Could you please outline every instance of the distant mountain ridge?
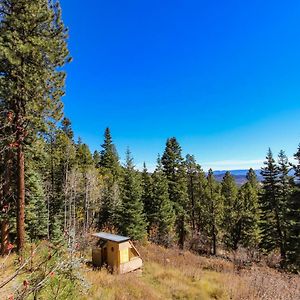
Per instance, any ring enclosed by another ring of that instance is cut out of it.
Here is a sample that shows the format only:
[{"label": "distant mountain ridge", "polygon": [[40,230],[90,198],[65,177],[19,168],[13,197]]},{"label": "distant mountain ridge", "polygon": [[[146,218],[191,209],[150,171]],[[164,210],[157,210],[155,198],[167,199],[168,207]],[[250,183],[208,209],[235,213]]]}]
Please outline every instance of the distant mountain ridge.
[{"label": "distant mountain ridge", "polygon": [[[240,169],[238,170],[220,170],[214,171],[214,175],[217,181],[221,182],[226,172],[230,172],[233,177],[234,177],[237,184],[240,185],[244,184],[247,181],[246,176],[249,170],[247,169]],[[257,176],[258,181],[261,182],[263,178],[262,179],[261,173],[260,175],[261,170],[254,170]]]}]

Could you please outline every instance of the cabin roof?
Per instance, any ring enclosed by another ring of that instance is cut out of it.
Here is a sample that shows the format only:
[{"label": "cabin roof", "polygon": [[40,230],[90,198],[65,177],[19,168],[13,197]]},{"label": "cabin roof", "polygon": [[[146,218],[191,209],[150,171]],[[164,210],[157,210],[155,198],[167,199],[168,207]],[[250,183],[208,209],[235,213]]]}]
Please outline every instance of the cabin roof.
[{"label": "cabin roof", "polygon": [[100,233],[96,233],[92,235],[96,237],[97,237],[103,240],[113,241],[119,243],[124,242],[130,240],[130,237],[126,237],[109,233],[101,232]]}]

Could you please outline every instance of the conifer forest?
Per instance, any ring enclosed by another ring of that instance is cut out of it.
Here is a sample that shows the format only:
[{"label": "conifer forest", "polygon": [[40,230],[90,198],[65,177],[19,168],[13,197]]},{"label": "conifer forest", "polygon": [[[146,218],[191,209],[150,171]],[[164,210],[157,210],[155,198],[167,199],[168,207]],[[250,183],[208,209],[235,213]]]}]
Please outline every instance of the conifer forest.
[{"label": "conifer forest", "polygon": [[[68,49],[68,31],[64,24],[59,1],[37,0],[0,0],[0,195],[1,253],[3,259],[14,257],[16,266],[6,277],[0,279],[0,296],[15,278],[21,278],[21,287],[12,290],[10,299],[78,299],[70,285],[83,280],[75,274],[76,263],[81,264],[79,254],[88,251],[91,233],[103,231],[131,237],[137,245],[153,244],[172,251],[189,251],[198,256],[224,258],[229,253],[246,252],[252,264],[276,255],[275,269],[291,274],[299,274],[300,268],[300,147],[294,150],[294,160],[290,161],[283,149],[278,154],[268,150],[258,178],[256,169],[249,169],[245,183],[239,184],[228,170],[221,180],[217,180],[212,169],[205,172],[192,153],[185,155],[178,138],[169,136],[158,155],[155,169],[148,170],[145,162],[143,169],[137,168],[129,147],[126,153],[120,153],[109,126],[99,133],[99,148],[92,153],[88,145],[73,132],[72,121],[64,113],[63,97],[65,93],[66,65],[72,64],[72,55]],[[57,287],[59,280],[69,287],[65,295]],[[57,298],[47,298],[44,289],[51,296],[56,287],[59,292]],[[90,296],[85,299],[106,299],[105,295],[98,298]],[[58,282],[51,281],[53,276],[60,276]],[[198,299],[194,297],[177,299]]]}]

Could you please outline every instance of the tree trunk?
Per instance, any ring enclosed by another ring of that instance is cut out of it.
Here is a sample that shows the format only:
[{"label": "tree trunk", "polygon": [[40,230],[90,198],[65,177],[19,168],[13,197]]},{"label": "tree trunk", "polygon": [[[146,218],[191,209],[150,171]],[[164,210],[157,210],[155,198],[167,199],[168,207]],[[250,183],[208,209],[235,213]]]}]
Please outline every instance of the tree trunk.
[{"label": "tree trunk", "polygon": [[19,253],[21,253],[24,247],[25,239],[25,173],[24,158],[24,154],[22,145],[19,145],[17,153],[17,167],[18,173],[17,188],[18,192],[17,203],[17,249]]},{"label": "tree trunk", "polygon": [[215,255],[216,255],[216,233],[215,226],[213,223],[212,234],[212,254]]},{"label": "tree trunk", "polygon": [[12,152],[9,148],[6,156],[5,154],[5,158],[4,162],[5,166],[4,179],[2,195],[3,197],[3,219],[1,225],[1,255],[4,255],[8,253],[9,235],[9,220],[8,216],[9,212],[11,197],[10,193],[11,191],[12,177],[11,179],[12,173]]},{"label": "tree trunk", "polygon": [[9,223],[6,217],[2,222],[1,225],[1,255],[4,255],[8,253],[9,235]]},{"label": "tree trunk", "polygon": [[193,177],[194,176],[190,175],[190,183],[191,193],[192,209],[192,228],[194,234],[195,231],[195,205],[194,194],[194,190]]}]

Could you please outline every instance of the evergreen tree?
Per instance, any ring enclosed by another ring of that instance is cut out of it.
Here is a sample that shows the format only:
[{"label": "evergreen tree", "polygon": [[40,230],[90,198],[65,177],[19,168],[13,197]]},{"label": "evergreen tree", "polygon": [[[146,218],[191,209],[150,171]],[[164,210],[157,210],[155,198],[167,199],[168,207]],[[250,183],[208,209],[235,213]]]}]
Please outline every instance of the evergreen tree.
[{"label": "evergreen tree", "polygon": [[148,171],[145,163],[144,163],[142,175],[142,200],[144,207],[144,212],[147,220],[148,226],[148,233],[153,223],[153,205],[152,184],[152,179]]},{"label": "evergreen tree", "polygon": [[89,207],[89,203],[88,176],[89,172],[93,167],[93,158],[89,148],[85,143],[83,143],[77,146],[77,154],[76,152],[77,160],[76,158],[80,173],[81,172],[82,175],[82,191],[83,192],[76,196],[80,199],[80,209],[83,226],[84,231],[86,232],[89,226],[88,221]]},{"label": "evergreen tree", "polygon": [[188,207],[188,198],[186,176],[185,168],[182,156],[181,155],[181,148],[176,138],[171,138],[167,140],[166,147],[164,153],[162,157],[162,161],[163,169],[165,173],[168,180],[168,186],[169,196],[175,210],[176,218],[176,231],[179,239],[178,243],[181,248],[184,248],[184,243],[188,234],[189,230],[189,217],[187,209]]},{"label": "evergreen tree", "polygon": [[258,181],[257,176],[255,172],[252,168],[250,168],[246,176],[247,181],[250,183],[253,188],[257,189],[258,187]]},{"label": "evergreen tree", "polygon": [[30,143],[30,139],[35,133],[46,129],[45,125],[54,119],[60,119],[62,104],[60,99],[64,92],[65,74],[60,69],[70,59],[66,43],[67,33],[62,22],[60,6],[57,1],[38,0],[34,1],[22,0],[0,0],[1,17],[0,24],[0,99],[2,99],[5,110],[10,112],[12,116],[12,131],[14,135],[14,145],[16,149],[17,189],[17,246],[19,251],[23,250],[25,237],[25,158],[26,144]]},{"label": "evergreen tree", "polygon": [[197,217],[197,205],[201,200],[202,191],[201,189],[201,185],[199,182],[199,177],[203,172],[200,166],[197,164],[194,156],[187,154],[185,162],[187,174],[187,188],[189,200],[189,206],[188,204],[190,214],[191,226],[194,233],[196,231]]},{"label": "evergreen tree", "polygon": [[288,217],[288,208],[294,186],[293,178],[289,174],[291,167],[285,152],[281,150],[278,156],[278,161],[279,179],[278,181],[279,213],[282,225],[281,224],[282,232],[283,244],[284,252],[286,252],[287,246],[287,239],[289,222]]},{"label": "evergreen tree", "polygon": [[263,182],[263,192],[261,198],[261,205],[262,215],[261,220],[262,238],[262,242],[261,244],[262,248],[268,252],[278,247],[280,250],[282,260],[284,261],[286,257],[286,242],[284,236],[284,231],[283,208],[280,197],[279,182],[279,176],[280,172],[278,167],[275,162],[271,149],[269,149],[265,163],[264,161],[265,166],[262,170],[261,173],[264,179]]},{"label": "evergreen tree", "polygon": [[[99,214],[99,228],[106,228],[109,230],[113,230],[114,228],[118,228],[119,213],[121,203],[120,192],[120,184],[121,168],[119,162],[119,158],[115,146],[112,141],[111,133],[109,128],[106,128],[104,136],[104,142],[102,145],[103,150],[100,153],[99,164],[101,172],[103,176],[103,184],[101,202],[101,206]],[[93,158],[97,160],[97,152],[96,157]]]},{"label": "evergreen tree", "polygon": [[200,170],[197,175],[195,187],[196,198],[195,205],[195,211],[196,229],[198,234],[202,234],[201,235],[203,239],[205,235],[205,229],[207,217],[206,206],[206,191],[207,181],[205,172],[202,170]]},{"label": "evergreen tree", "polygon": [[222,181],[222,185],[221,192],[223,199],[224,206],[223,227],[225,231],[224,238],[225,245],[230,248],[234,250],[238,249],[238,244],[241,238],[242,226],[242,204],[240,200],[237,196],[238,196],[238,189],[236,185],[235,181],[232,175],[227,171]]},{"label": "evergreen tree", "polygon": [[205,228],[204,229],[211,242],[211,253],[215,256],[217,253],[217,248],[218,236],[220,232],[220,228],[222,220],[222,209],[223,211],[222,199],[220,191],[220,186],[216,181],[212,169],[210,169],[207,176],[206,196],[205,201],[203,204],[203,208],[205,212],[206,220]]},{"label": "evergreen tree", "polygon": [[62,130],[67,136],[70,140],[73,140],[74,136],[74,133],[71,126],[71,122],[69,118],[64,117],[61,123],[62,125],[61,130],[62,128]]},{"label": "evergreen tree", "polygon": [[100,163],[100,154],[96,149],[93,154],[93,158],[95,166],[98,167],[99,167]]},{"label": "evergreen tree", "polygon": [[55,129],[47,140],[45,152],[47,153],[45,160],[47,164],[43,168],[44,179],[47,181],[47,196],[49,200],[49,215],[50,213],[49,235],[52,235],[53,225],[56,221],[54,220],[64,220],[64,228],[66,231],[66,225],[69,213],[68,210],[68,205],[70,193],[70,188],[68,187],[69,177],[73,168],[75,167],[77,159],[79,158],[77,151],[78,148],[65,132],[61,129]]},{"label": "evergreen tree", "polygon": [[239,191],[238,195],[239,203],[241,203],[240,218],[241,216],[241,227],[240,244],[245,247],[249,249],[257,249],[259,244],[261,240],[261,236],[259,224],[260,220],[260,215],[258,199],[258,191],[250,177],[248,177],[249,181],[242,186]]},{"label": "evergreen tree", "polygon": [[112,177],[107,177],[102,187],[101,205],[99,215],[99,221],[98,225],[99,229],[106,229],[111,231],[115,229],[118,229],[121,210],[121,203],[120,188],[118,183],[114,181]]},{"label": "evergreen tree", "polygon": [[297,164],[293,166],[295,173],[296,188],[294,190],[288,203],[288,216],[289,224],[288,231],[287,254],[287,260],[290,265],[290,268],[293,268],[298,271],[300,270],[300,211],[300,144],[298,149],[294,156]]},{"label": "evergreen tree", "polygon": [[119,159],[115,146],[112,141],[111,133],[109,128],[106,128],[104,136],[104,142],[102,145],[103,150],[101,151],[100,156],[100,167],[102,167],[104,171],[104,173],[108,173],[110,174],[117,180],[120,175],[120,168]]},{"label": "evergreen tree", "polygon": [[131,156],[129,149],[126,154],[126,164],[124,170],[124,178],[122,188],[122,202],[120,225],[120,230],[122,234],[130,236],[133,240],[140,240],[145,238],[147,234],[146,230],[147,224],[145,220],[143,204],[141,197],[142,193],[141,180],[139,175],[134,168],[133,160]]},{"label": "evergreen tree", "polygon": [[152,206],[150,212],[149,210],[151,223],[157,225],[157,237],[158,243],[168,246],[172,243],[174,236],[174,231],[173,233],[175,219],[175,215],[172,204],[169,198],[168,187],[168,181],[163,171],[160,157],[158,157],[156,169],[152,176],[152,184],[153,188],[152,193]]},{"label": "evergreen tree", "polygon": [[47,237],[47,230],[48,218],[47,209],[43,187],[40,176],[36,172],[32,171],[28,171],[26,178],[27,186],[27,194],[26,192],[27,200],[26,228],[31,241],[37,240],[41,238]]}]

